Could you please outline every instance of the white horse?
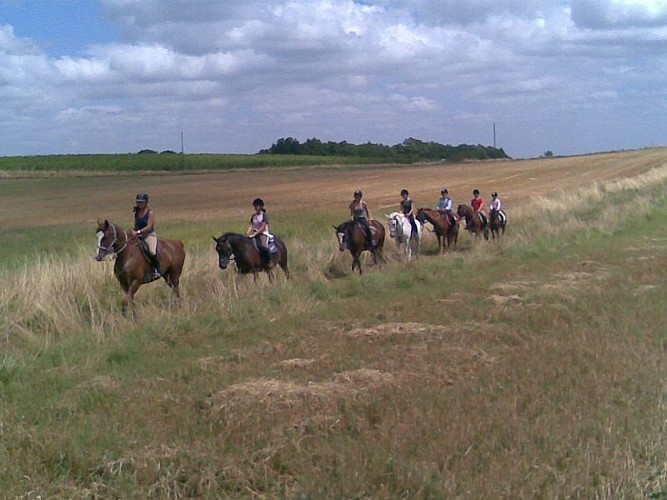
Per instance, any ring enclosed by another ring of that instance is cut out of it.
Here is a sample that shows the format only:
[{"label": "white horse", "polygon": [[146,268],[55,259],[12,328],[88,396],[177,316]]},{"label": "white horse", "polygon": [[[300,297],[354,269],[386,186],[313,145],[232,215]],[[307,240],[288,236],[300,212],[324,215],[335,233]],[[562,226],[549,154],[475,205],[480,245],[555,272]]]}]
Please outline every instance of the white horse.
[{"label": "white horse", "polygon": [[413,253],[413,244],[416,242],[415,256],[418,257],[422,237],[423,225],[415,218],[415,224],[417,228],[417,234],[415,238],[412,237],[412,227],[407,217],[399,212],[393,212],[390,214],[385,214],[388,220],[390,229],[390,236],[396,240],[397,250],[399,250],[402,243],[403,244],[409,261],[412,257]]}]

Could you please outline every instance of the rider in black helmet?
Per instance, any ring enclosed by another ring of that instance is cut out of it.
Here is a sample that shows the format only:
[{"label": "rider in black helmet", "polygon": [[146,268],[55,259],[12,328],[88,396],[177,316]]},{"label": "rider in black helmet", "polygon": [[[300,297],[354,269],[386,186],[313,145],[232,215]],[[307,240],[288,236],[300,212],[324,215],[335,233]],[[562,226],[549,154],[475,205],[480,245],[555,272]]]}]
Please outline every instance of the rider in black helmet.
[{"label": "rider in black helmet", "polygon": [[151,267],[151,271],[147,279],[148,282],[161,278],[159,257],[157,253],[157,245],[158,241],[155,229],[155,216],[154,212],[148,205],[149,195],[145,193],[140,193],[136,195],[134,211],[135,224],[132,233],[133,236],[145,242],[148,248]]},{"label": "rider in black helmet", "polygon": [[413,235],[418,235],[418,230],[415,222],[414,215],[414,205],[413,201],[409,197],[409,193],[407,189],[402,189],[400,194],[402,198],[400,204],[400,209],[403,214],[408,220],[411,226]]},{"label": "rider in black helmet", "polygon": [[350,212],[352,219],[360,223],[364,230],[370,249],[372,250],[377,246],[373,239],[369,221],[372,220],[368,206],[366,202],[362,200],[363,193],[358,189],[353,195],[354,199],[349,206]]}]

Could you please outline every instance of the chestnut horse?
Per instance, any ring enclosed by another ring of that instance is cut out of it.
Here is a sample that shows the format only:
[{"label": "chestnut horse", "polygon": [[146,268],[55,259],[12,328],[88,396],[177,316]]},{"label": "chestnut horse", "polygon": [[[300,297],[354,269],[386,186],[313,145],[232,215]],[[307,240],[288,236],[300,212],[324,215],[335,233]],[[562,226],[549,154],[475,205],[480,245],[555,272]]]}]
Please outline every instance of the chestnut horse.
[{"label": "chestnut horse", "polygon": [[233,259],[235,263],[238,274],[235,284],[238,290],[238,281],[241,275],[252,273],[255,281],[259,272],[266,272],[271,282],[273,278],[273,267],[279,264],[288,280],[290,276],[288,265],[288,254],[286,246],[280,238],[273,236],[273,245],[270,250],[271,259],[268,265],[262,262],[261,254],[254,239],[238,233],[228,232],[223,234],[218,238],[212,237],[216,244],[215,248],[218,255],[218,261],[220,269],[225,270]]},{"label": "chestnut horse", "polygon": [[480,233],[482,234],[487,241],[489,238],[489,231],[488,224],[482,221],[481,216],[468,205],[460,204],[457,209],[457,214],[462,219],[466,219],[466,229],[470,232],[475,234],[475,242]]},{"label": "chestnut horse", "polygon": [[489,227],[491,231],[492,238],[495,240],[496,238],[500,239],[500,237],[504,234],[507,222],[507,218],[506,213],[504,218],[501,218],[500,214],[498,210],[491,209],[489,215]]},{"label": "chestnut horse", "polygon": [[373,256],[374,263],[377,264],[383,259],[382,254],[385,237],[385,231],[384,227],[379,221],[373,220],[368,221],[371,228],[372,237],[375,244],[373,250],[367,240],[365,231],[359,222],[353,220],[349,220],[337,226],[333,226],[339,243],[339,250],[342,252],[349,248],[353,258],[352,265],[352,272],[357,268],[362,275],[360,255],[364,250],[370,251]]},{"label": "chestnut horse", "polygon": [[416,214],[416,218],[423,223],[427,221],[433,225],[439,245],[439,253],[442,254],[446,247],[450,249],[456,246],[458,235],[459,223],[451,224],[449,218],[442,212],[438,210],[427,208],[419,208]]},{"label": "chestnut horse", "polygon": [[[96,260],[101,261],[111,254],[115,257],[114,274],[125,293],[122,302],[122,313],[126,317],[128,310],[132,305],[134,295],[142,284],[149,282],[151,267],[142,250],[139,241],[134,237],[129,236],[127,231],[110,221],[105,220],[102,222],[98,221],[97,230],[97,251]],[[161,276],[172,289],[177,301],[180,297],[179,284],[185,258],[184,246],[182,241],[163,239],[158,239],[157,251],[160,262],[160,270]]]}]

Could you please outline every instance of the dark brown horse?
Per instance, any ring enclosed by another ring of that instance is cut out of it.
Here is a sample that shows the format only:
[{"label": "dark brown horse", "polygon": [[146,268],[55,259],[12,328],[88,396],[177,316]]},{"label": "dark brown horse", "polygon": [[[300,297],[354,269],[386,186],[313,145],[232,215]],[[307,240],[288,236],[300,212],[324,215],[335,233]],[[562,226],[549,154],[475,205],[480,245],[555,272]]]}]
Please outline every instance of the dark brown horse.
[{"label": "dark brown horse", "polygon": [[259,250],[254,239],[241,234],[229,232],[223,234],[218,238],[212,237],[216,243],[215,247],[219,260],[219,267],[223,270],[227,268],[231,260],[235,262],[238,273],[235,283],[238,289],[238,280],[241,275],[252,273],[256,282],[258,272],[266,272],[271,282],[273,278],[273,269],[277,264],[281,267],[288,280],[290,276],[288,265],[288,253],[284,242],[275,235],[270,250],[271,259],[269,263],[263,261]]},{"label": "dark brown horse", "polygon": [[[127,231],[106,219],[103,223],[98,221],[97,232],[97,251],[96,260],[102,261],[109,255],[115,255],[114,274],[125,293],[122,302],[122,315],[127,316],[128,308],[131,307],[134,295],[142,284],[148,283],[151,267],[140,247],[140,243],[136,238],[129,236]],[[157,249],[160,262],[160,272],[162,277],[172,289],[177,301],[180,297],[179,290],[179,283],[185,259],[185,252],[183,243],[177,240],[159,239]]]},{"label": "dark brown horse", "polygon": [[489,238],[489,231],[488,224],[482,221],[479,214],[468,205],[460,204],[457,209],[457,214],[462,219],[466,219],[466,229],[470,232],[475,234],[475,242],[481,233],[487,241]]},{"label": "dark brown horse", "polygon": [[459,223],[452,224],[446,214],[438,210],[427,208],[419,208],[416,214],[416,218],[421,222],[428,221],[433,225],[439,245],[439,253],[442,254],[446,247],[450,249],[456,246],[458,235]]},{"label": "dark brown horse", "polygon": [[507,217],[502,218],[498,210],[491,209],[489,215],[489,226],[491,233],[493,239],[499,238],[504,234],[507,222]]},{"label": "dark brown horse", "polygon": [[362,275],[360,256],[364,250],[370,251],[373,256],[374,263],[377,264],[383,259],[382,254],[385,237],[385,227],[378,221],[370,219],[369,223],[374,244],[373,249],[367,239],[365,231],[359,222],[353,220],[349,220],[337,226],[333,226],[339,243],[339,250],[342,252],[348,249],[351,253],[353,258],[352,267],[352,272],[357,268]]}]

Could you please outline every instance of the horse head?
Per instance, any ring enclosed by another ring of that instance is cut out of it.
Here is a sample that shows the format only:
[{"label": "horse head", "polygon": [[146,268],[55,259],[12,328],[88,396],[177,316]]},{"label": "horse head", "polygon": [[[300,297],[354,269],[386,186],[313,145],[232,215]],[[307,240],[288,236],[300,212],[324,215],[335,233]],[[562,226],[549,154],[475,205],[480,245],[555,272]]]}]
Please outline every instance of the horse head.
[{"label": "horse head", "polygon": [[344,252],[348,247],[348,243],[350,239],[350,229],[352,226],[351,221],[347,221],[337,226],[333,226],[337,239],[339,243],[339,251]]},{"label": "horse head", "polygon": [[386,218],[387,217],[390,229],[390,237],[395,238],[397,233],[401,230],[403,223],[404,217],[402,213],[398,212],[393,212],[390,214],[385,214]]},{"label": "horse head", "polygon": [[215,248],[217,253],[218,253],[219,267],[223,270],[227,268],[234,255],[233,250],[228,240],[227,234],[223,234],[218,238],[212,237],[216,244]]},{"label": "horse head", "polygon": [[424,209],[425,208],[419,208],[416,213],[415,217],[420,223],[424,224],[424,223],[427,219],[426,213]]},{"label": "horse head", "polygon": [[459,217],[464,218],[471,221],[474,219],[474,213],[473,209],[469,206],[463,204],[459,205],[456,212]]},{"label": "horse head", "polygon": [[98,261],[102,261],[109,255],[114,253],[118,238],[117,230],[115,225],[107,220],[100,222],[98,219],[97,224],[96,236],[97,242],[97,252],[95,258]]}]

